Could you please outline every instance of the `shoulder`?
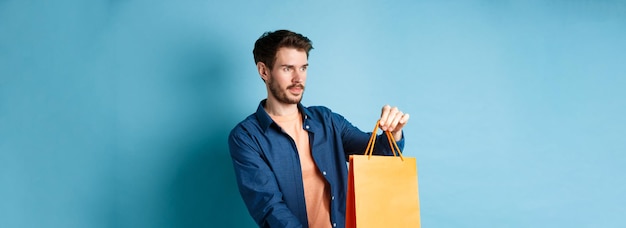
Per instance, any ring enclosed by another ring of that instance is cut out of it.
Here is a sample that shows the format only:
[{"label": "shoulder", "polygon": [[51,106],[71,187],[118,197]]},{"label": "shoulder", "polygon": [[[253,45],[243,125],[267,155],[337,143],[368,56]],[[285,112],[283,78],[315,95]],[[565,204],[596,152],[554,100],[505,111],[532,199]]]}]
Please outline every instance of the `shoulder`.
[{"label": "shoulder", "polygon": [[347,122],[346,121],[346,120],[342,115],[337,113],[333,111],[329,108],[325,106],[310,106],[305,108],[307,116],[308,115],[310,115],[310,118],[316,120],[324,122],[341,123]]},{"label": "shoulder", "polygon": [[332,110],[325,106],[309,106],[305,108],[305,109],[311,113],[309,114],[329,114],[333,113]]},{"label": "shoulder", "polygon": [[245,136],[250,136],[256,132],[260,132],[260,126],[259,122],[255,116],[255,114],[252,114],[248,116],[243,120],[233,127],[234,128],[230,131],[229,138],[229,139],[247,137]]}]

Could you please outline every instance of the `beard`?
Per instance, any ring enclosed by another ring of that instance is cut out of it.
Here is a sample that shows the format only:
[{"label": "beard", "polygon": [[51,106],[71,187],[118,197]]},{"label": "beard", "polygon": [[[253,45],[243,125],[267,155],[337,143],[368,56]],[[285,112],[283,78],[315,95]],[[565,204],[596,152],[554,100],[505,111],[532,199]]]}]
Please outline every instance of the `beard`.
[{"label": "beard", "polygon": [[[269,88],[271,93],[279,102],[287,104],[299,104],[302,99],[305,87],[301,84],[293,84],[289,86],[284,90],[281,88],[279,84],[274,81],[272,77],[271,76],[268,80]],[[300,96],[294,97],[290,97],[290,96],[287,91],[288,90],[294,87],[298,87],[302,88],[302,92]]]}]

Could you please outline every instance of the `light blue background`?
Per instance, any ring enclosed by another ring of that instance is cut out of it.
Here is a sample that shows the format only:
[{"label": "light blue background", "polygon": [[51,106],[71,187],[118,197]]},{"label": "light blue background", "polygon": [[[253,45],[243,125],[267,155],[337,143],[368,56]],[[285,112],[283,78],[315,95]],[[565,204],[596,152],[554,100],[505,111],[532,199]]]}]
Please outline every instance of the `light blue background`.
[{"label": "light blue background", "polygon": [[226,143],[227,133],[237,122],[255,110],[259,100],[266,96],[264,87],[256,72],[251,52],[255,40],[265,31],[287,28],[304,34],[314,41],[304,105],[324,105],[341,114],[363,130],[371,131],[383,104],[395,105],[411,115],[404,154],[418,158],[422,227],[626,227],[626,177],[626,118],[626,3],[622,1],[226,1],[26,1],[0,0],[0,227],[255,227],[238,194]]}]

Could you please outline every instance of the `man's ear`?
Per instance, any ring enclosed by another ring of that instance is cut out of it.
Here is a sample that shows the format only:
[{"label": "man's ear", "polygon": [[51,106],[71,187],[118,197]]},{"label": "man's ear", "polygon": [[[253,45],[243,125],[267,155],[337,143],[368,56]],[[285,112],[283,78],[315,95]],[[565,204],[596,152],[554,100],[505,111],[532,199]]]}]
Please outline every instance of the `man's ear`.
[{"label": "man's ear", "polygon": [[269,70],[267,66],[262,62],[257,62],[257,69],[261,78],[266,82],[269,76]]}]

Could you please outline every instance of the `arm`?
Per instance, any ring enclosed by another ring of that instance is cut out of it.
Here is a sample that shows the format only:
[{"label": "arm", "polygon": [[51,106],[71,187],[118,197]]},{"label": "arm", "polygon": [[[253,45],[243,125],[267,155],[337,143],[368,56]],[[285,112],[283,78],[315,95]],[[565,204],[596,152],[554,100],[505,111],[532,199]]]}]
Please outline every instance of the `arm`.
[{"label": "arm", "polygon": [[[364,154],[368,142],[371,135],[361,131],[346,120],[340,115],[336,114],[335,122],[340,123],[343,141],[344,143],[344,148],[346,152],[346,158],[352,154]],[[409,115],[399,111],[397,107],[390,107],[389,105],[385,105],[382,109],[378,127],[385,131],[390,131],[393,135],[400,149],[402,150],[404,146],[404,141],[402,129],[408,121]],[[374,154],[379,155],[393,155],[386,134],[381,134],[377,136],[374,148]]]},{"label": "arm", "polygon": [[283,201],[283,195],[280,190],[274,174],[267,163],[262,157],[260,147],[252,142],[255,141],[250,137],[243,134],[231,134],[229,137],[229,144],[230,152],[234,167],[238,186],[243,199],[250,213],[257,224],[261,227],[302,227],[300,222]]},{"label": "arm", "polygon": [[[373,132],[363,132],[340,115],[335,113],[334,116],[334,121],[338,127],[338,131],[341,132],[341,139],[346,158],[347,161],[350,155],[362,155],[364,154],[369,140]],[[373,154],[378,155],[393,155],[393,153],[386,134],[378,134],[375,143]],[[395,138],[397,136],[393,136],[397,143],[398,147],[402,150],[404,147],[404,138]],[[403,137],[402,132],[400,132],[400,137]]]}]

